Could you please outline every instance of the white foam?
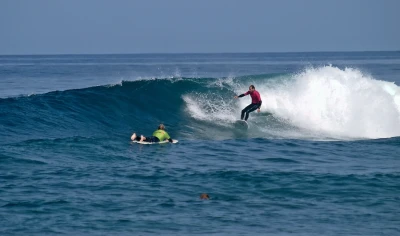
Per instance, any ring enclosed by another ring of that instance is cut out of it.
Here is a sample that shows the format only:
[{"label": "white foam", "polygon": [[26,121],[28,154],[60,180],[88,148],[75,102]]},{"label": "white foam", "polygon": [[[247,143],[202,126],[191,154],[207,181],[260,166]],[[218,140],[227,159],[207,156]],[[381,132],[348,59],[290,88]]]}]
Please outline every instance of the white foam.
[{"label": "white foam", "polygon": [[[385,138],[400,136],[400,87],[390,82],[378,80],[356,69],[349,68],[343,69],[331,66],[326,66],[317,68],[310,68],[301,73],[285,77],[281,76],[274,79],[259,80],[255,81],[248,80],[242,81],[231,78],[226,78],[211,82],[208,86],[212,88],[227,88],[237,95],[246,92],[250,84],[254,84],[261,95],[263,102],[261,112],[271,112],[279,124],[274,125],[262,115],[251,114],[251,118],[257,129],[252,131],[252,134],[259,131],[263,134],[253,134],[262,137],[266,136],[299,138],[324,139]],[[240,111],[252,101],[249,95],[238,100],[220,97],[216,94],[198,93],[184,94],[182,97],[186,104],[186,108],[190,116],[196,119],[224,125],[239,119]]]},{"label": "white foam", "polygon": [[208,121],[219,122],[217,123],[223,124],[227,122],[232,122],[238,119],[238,114],[235,113],[236,108],[233,107],[222,99],[219,99],[215,97],[210,96],[207,94],[187,94],[182,96],[183,100],[185,101],[187,110],[192,117],[199,120]]},{"label": "white foam", "polygon": [[377,80],[356,69],[347,68],[343,70],[333,66],[306,69],[303,73],[295,75],[289,80],[282,83],[282,80],[277,83],[268,83],[256,86],[263,100],[262,109],[266,109],[278,116],[289,120],[293,124],[299,127],[345,137],[366,138],[383,138],[400,136],[400,88],[393,83]]}]

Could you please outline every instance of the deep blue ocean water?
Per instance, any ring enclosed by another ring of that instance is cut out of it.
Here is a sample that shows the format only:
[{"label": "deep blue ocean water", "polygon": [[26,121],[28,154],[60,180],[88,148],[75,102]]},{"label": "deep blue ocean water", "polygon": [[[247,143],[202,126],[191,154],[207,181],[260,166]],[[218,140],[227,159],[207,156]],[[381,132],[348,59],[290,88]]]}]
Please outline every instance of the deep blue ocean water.
[{"label": "deep blue ocean water", "polygon": [[[0,235],[294,235],[400,235],[400,86],[400,52],[333,52],[327,53],[174,54],[0,56]],[[251,112],[248,131],[234,126],[243,108],[251,102],[249,96],[234,100],[235,95],[246,92],[250,84],[254,84],[263,99],[261,113]],[[176,144],[141,145],[129,142],[132,132],[149,136],[163,122],[171,137],[180,141]],[[210,200],[200,200],[200,193],[208,193]]]}]

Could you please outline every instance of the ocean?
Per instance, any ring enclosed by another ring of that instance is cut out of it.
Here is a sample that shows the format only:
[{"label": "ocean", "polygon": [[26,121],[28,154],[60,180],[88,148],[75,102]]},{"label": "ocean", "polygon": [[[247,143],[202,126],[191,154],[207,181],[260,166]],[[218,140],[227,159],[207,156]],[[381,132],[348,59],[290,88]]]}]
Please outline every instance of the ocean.
[{"label": "ocean", "polygon": [[[312,53],[139,54],[109,55],[40,55],[0,56],[0,235],[331,235],[400,235],[400,52],[321,52]],[[252,101],[249,96],[237,99],[233,97],[246,92],[252,83],[260,93],[263,101],[260,113],[250,113],[248,130],[235,126],[242,109]],[[129,140],[133,132],[149,136],[162,122],[171,137],[180,141],[176,144],[140,145]],[[210,200],[200,199],[201,193],[208,193]]]}]

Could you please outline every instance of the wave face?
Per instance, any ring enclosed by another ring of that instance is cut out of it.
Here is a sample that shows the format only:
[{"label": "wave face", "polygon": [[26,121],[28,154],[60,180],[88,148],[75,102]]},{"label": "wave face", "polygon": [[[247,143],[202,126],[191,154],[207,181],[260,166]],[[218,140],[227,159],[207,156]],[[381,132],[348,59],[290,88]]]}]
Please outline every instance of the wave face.
[{"label": "wave face", "polygon": [[[210,139],[263,138],[333,139],[384,138],[400,136],[400,88],[393,83],[377,80],[356,69],[341,69],[329,66],[310,68],[298,74],[269,74],[231,78],[181,78],[126,81],[115,85],[99,86],[73,90],[57,91],[35,95],[0,99],[0,130],[6,142],[31,139],[69,137],[73,136],[126,138],[134,131],[147,135],[155,129],[160,122],[164,123],[172,136],[189,139]],[[236,101],[232,96],[246,92],[249,84],[254,84],[263,98],[262,113],[251,113],[249,131],[245,132],[235,129],[233,124],[240,116],[240,111],[252,101],[247,96]]]}]

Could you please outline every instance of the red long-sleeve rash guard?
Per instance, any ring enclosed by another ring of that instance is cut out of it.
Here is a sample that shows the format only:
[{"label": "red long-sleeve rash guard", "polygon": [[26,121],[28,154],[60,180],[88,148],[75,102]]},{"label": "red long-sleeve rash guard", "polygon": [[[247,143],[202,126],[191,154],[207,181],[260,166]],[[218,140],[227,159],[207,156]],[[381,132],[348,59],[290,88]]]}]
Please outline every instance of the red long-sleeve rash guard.
[{"label": "red long-sleeve rash guard", "polygon": [[260,95],[258,91],[255,90],[251,92],[249,91],[248,91],[245,93],[238,96],[241,97],[251,94],[250,95],[252,99],[252,104],[257,104],[262,102]]}]

